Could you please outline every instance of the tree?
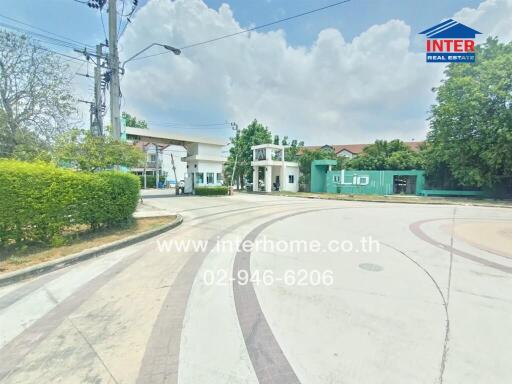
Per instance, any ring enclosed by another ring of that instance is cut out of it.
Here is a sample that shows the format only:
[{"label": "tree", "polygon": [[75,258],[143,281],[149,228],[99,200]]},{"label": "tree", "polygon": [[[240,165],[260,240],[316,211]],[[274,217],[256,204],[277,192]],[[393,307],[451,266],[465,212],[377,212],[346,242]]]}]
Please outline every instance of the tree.
[{"label": "tree", "polygon": [[231,176],[233,172],[234,163],[236,158],[237,162],[234,179],[241,181],[243,187],[244,180],[246,179],[252,180],[252,168],[251,164],[252,158],[252,152],[251,147],[255,145],[272,143],[272,135],[268,128],[264,126],[255,119],[246,127],[242,129],[239,134],[230,139],[232,145],[230,149],[230,153],[225,168],[225,174],[226,180],[231,180]]},{"label": "tree", "polygon": [[430,128],[426,161],[428,175],[449,174],[459,183],[464,186],[491,187],[507,187],[512,190],[512,43],[502,44],[495,38],[489,38],[486,43],[476,47],[477,62],[472,64],[450,64],[445,71],[445,79],[439,88],[433,90],[437,92],[437,103],[431,108]]},{"label": "tree", "polygon": [[148,129],[148,126],[146,121],[141,119],[141,120],[137,119],[137,117],[133,116],[126,112],[122,112],[122,117],[125,121],[125,125],[128,127],[133,127],[137,128]]},{"label": "tree", "polygon": [[301,175],[299,183],[302,184],[310,185],[311,169],[311,164],[313,160],[318,160],[329,159],[336,160],[337,158],[336,153],[331,149],[322,149],[314,150],[304,149],[298,158],[299,168]]},{"label": "tree", "polygon": [[295,139],[293,139],[289,147],[285,149],[285,161],[287,161],[298,162],[300,157],[299,154],[301,150],[304,146],[304,141],[299,142]]},{"label": "tree", "polygon": [[68,129],[70,116],[76,111],[73,98],[70,92],[71,73],[68,66],[59,56],[44,49],[26,37],[0,30],[0,156],[12,156],[18,146],[25,147],[20,152],[38,152],[51,146],[57,136]]},{"label": "tree", "polygon": [[421,154],[410,149],[406,144],[399,140],[386,141],[384,140],[378,140],[374,143],[365,147],[360,155],[347,161],[344,165],[346,168],[364,170],[398,170],[423,169],[423,158]]},{"label": "tree", "polygon": [[142,164],[145,157],[143,151],[130,144],[118,140],[114,140],[111,136],[94,136],[88,131],[74,129],[60,137],[55,149],[56,160],[59,164],[64,165],[72,166],[85,171],[96,171],[111,168],[117,165],[128,167],[134,167]]}]

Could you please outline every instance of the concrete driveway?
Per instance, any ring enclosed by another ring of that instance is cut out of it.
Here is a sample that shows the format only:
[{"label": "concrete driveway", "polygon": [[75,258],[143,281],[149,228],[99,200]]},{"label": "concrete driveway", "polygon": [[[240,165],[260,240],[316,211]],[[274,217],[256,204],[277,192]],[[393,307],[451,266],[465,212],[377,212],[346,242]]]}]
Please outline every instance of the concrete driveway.
[{"label": "concrete driveway", "polygon": [[330,201],[242,194],[231,197],[155,197],[144,200],[147,211],[166,210],[182,214],[185,222],[179,228],[139,244],[25,282],[0,289],[0,383],[169,383],[192,384],[219,383],[466,383],[511,383],[512,377],[510,366],[512,337],[512,209],[459,206],[438,206]]}]

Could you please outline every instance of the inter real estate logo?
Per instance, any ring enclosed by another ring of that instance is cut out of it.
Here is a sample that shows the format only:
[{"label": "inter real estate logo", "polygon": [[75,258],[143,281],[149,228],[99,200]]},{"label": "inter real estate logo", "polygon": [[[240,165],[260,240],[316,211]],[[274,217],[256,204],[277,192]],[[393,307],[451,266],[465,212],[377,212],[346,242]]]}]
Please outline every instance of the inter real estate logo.
[{"label": "inter real estate logo", "polygon": [[481,33],[452,19],[450,19],[419,33],[426,35],[427,39],[426,54],[426,62],[433,62],[446,63],[457,62],[470,63],[475,62],[475,36]]}]

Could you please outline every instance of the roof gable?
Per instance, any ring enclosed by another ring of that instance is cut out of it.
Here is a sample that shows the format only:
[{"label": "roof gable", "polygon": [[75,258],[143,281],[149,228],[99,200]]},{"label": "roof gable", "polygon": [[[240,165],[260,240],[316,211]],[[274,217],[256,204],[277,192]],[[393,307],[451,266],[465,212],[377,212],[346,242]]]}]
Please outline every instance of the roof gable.
[{"label": "roof gable", "polygon": [[475,38],[476,34],[480,34],[482,33],[471,28],[452,19],[449,19],[437,25],[423,31],[419,34],[425,34],[429,38],[433,39],[444,38],[448,38],[471,39]]}]

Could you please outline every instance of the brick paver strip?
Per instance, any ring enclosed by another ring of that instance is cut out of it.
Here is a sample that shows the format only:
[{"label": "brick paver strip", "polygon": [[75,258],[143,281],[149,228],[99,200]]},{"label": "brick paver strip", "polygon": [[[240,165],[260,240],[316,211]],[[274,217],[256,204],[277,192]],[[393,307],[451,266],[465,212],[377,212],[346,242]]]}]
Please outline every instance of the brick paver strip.
[{"label": "brick paver strip", "polygon": [[[247,271],[247,276],[251,276],[250,267],[250,261],[251,253],[240,249],[236,254],[233,271],[233,290],[236,309],[247,350],[257,377],[260,384],[300,384],[300,381],[291,366],[278,343],[262,311],[253,286],[249,280],[247,284],[238,284],[239,271]],[[295,216],[317,211],[334,208],[323,208],[297,212],[270,220],[253,229],[244,239],[242,245],[246,240],[254,243],[259,234],[266,228],[275,223]]]},{"label": "brick paver strip", "polygon": [[[445,244],[434,239],[426,234],[421,228],[422,225],[431,222],[445,220],[453,220],[450,218],[440,218],[436,219],[429,219],[416,222],[410,224],[410,231],[419,238],[424,241],[430,244],[448,252],[452,252],[453,254],[483,265],[488,267],[493,268],[506,273],[512,273],[512,267],[495,262],[469,253],[452,247],[450,244]],[[458,217],[457,220],[461,220]]]},{"label": "brick paver strip", "polygon": [[[207,243],[207,247],[203,251],[193,254],[182,269],[171,286],[155,322],[147,345],[137,380],[138,384],[178,384],[178,371],[181,336],[186,308],[194,280],[201,265],[206,257],[216,245],[216,241],[240,226],[262,217],[268,216],[268,212],[260,215],[246,219],[228,227],[217,233]],[[270,204],[265,207],[280,206],[284,204]],[[256,206],[250,209],[257,209]]]},{"label": "brick paver strip", "polygon": [[[114,278],[118,274],[143,256],[155,245],[153,241],[132,254],[126,257],[99,275],[89,281],[67,298],[49,312],[36,321],[29,327],[3,347],[0,351],[0,381],[19,367],[22,367],[22,363],[25,356],[33,350],[73,312],[99,289]],[[13,292],[6,300],[2,300],[2,304],[11,304],[20,299],[19,295],[29,293],[42,286],[38,283],[26,287],[22,286]],[[43,284],[54,279],[60,275],[60,270],[59,273],[51,274],[43,278]],[[209,217],[222,214],[223,212],[214,213],[195,218]],[[216,220],[206,220],[205,223]],[[159,236],[166,236],[165,233]]]}]

